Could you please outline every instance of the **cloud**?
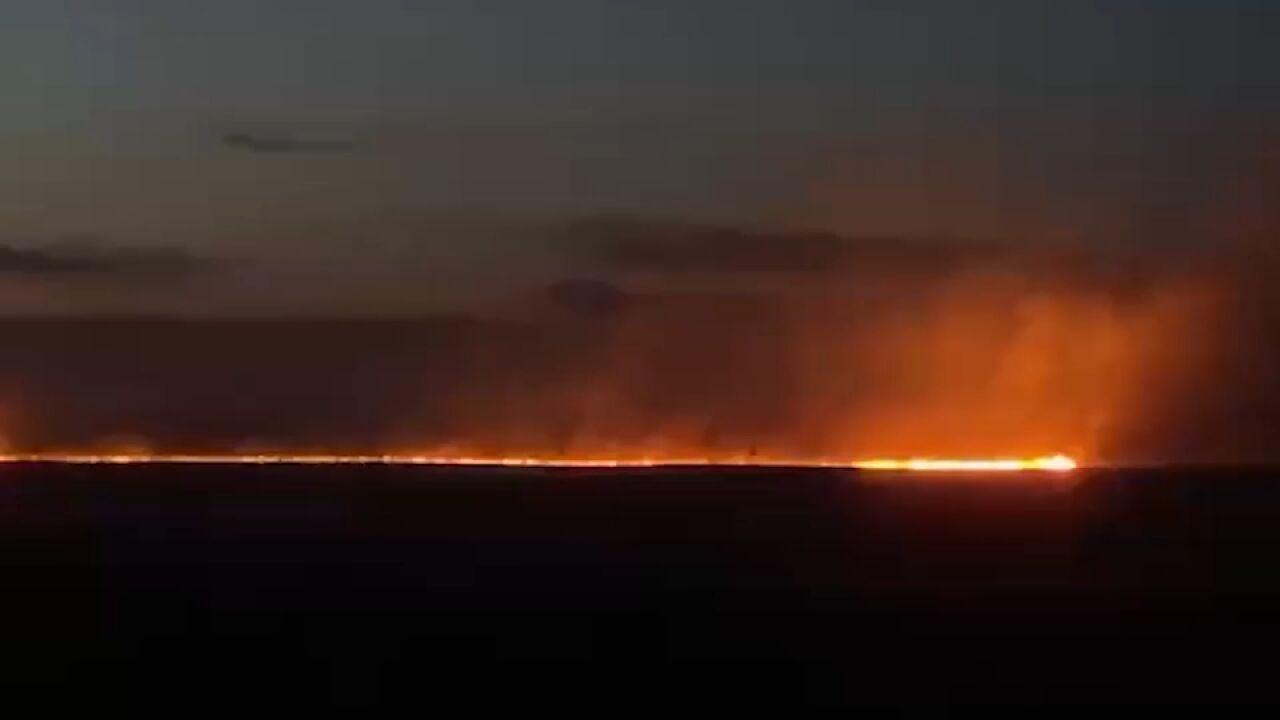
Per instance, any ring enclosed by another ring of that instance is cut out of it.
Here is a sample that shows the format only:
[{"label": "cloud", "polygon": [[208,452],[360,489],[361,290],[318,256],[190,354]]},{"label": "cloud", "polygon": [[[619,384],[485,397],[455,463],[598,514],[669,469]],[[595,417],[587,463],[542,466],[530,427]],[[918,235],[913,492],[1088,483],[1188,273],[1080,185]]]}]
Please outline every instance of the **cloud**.
[{"label": "cloud", "polygon": [[128,246],[118,245],[94,238],[78,238],[33,246],[19,246],[11,244],[0,244],[0,276],[13,276],[44,279],[96,278],[158,279],[180,277],[212,269],[222,261],[198,256],[183,248]]},{"label": "cloud", "polygon": [[545,289],[546,298],[552,305],[573,313],[589,315],[613,315],[627,306],[630,296],[627,292],[616,285],[602,280],[582,278],[572,278],[555,282]]},{"label": "cloud", "polygon": [[354,146],[352,142],[339,140],[311,140],[287,137],[274,137],[259,136],[246,133],[227,133],[220,138],[223,145],[231,148],[258,153],[271,153],[282,154],[299,153],[342,152],[354,150]]},{"label": "cloud", "polygon": [[599,217],[569,224],[564,235],[576,253],[612,269],[678,273],[718,273],[763,272],[790,273],[824,272],[857,266],[873,266],[883,270],[951,269],[990,245],[976,240],[937,237],[844,235],[828,232],[757,229],[691,222]]}]

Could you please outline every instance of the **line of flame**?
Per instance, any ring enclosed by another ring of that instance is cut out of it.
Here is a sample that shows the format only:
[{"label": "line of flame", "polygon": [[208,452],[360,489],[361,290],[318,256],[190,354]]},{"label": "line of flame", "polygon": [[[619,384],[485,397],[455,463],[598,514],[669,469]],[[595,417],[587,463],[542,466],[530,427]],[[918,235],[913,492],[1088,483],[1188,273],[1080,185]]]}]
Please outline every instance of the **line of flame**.
[{"label": "line of flame", "polygon": [[0,455],[0,464],[32,463],[94,465],[159,464],[231,464],[254,465],[284,464],[303,465],[398,465],[578,468],[626,468],[743,466],[837,468],[871,471],[964,473],[1031,472],[1069,472],[1077,468],[1077,462],[1064,454],[1031,458],[952,459],[936,458],[876,459],[844,461],[832,460],[773,460],[753,458],[643,458],[595,459],[520,457],[482,457],[399,454],[381,455],[275,454],[81,454],[41,453]]}]

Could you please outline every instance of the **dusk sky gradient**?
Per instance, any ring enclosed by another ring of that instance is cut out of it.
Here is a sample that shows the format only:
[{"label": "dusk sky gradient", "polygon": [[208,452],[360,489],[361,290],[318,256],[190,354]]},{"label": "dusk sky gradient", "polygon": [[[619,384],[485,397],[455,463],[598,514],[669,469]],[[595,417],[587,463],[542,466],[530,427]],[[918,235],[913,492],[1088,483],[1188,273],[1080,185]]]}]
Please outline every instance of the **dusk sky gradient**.
[{"label": "dusk sky gradient", "polygon": [[[234,261],[203,281],[125,287],[0,271],[0,298],[9,313],[114,311],[301,312],[417,311],[487,302],[564,273],[549,227],[603,214],[832,231],[860,235],[941,235],[1035,242],[1042,236],[1148,245],[1199,240],[1208,199],[1249,180],[1260,158],[1274,151],[1280,104],[1280,3],[1246,0],[1067,2],[652,0],[648,2],[484,0],[273,0],[8,0],[0,11],[0,242],[25,253],[90,246],[99,252],[172,253]],[[266,152],[224,142],[227,134],[350,145],[345,151]]]}]

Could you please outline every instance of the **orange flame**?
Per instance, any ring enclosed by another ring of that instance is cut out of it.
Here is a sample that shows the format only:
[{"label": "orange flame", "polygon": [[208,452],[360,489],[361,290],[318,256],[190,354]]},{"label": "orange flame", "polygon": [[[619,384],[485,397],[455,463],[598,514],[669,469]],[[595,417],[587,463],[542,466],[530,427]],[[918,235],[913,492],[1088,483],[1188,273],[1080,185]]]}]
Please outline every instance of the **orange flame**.
[{"label": "orange flame", "polygon": [[259,465],[279,464],[312,465],[494,466],[507,467],[584,468],[722,467],[747,466],[764,467],[837,468],[872,471],[966,473],[1037,472],[1066,473],[1078,468],[1075,459],[1062,455],[1016,459],[996,458],[974,459],[914,458],[904,459],[826,460],[764,459],[744,457],[706,458],[655,457],[613,458],[488,457],[401,454],[383,455],[271,454],[80,454],[40,453],[0,455],[1,464],[36,463],[91,465],[164,464],[204,464]]}]

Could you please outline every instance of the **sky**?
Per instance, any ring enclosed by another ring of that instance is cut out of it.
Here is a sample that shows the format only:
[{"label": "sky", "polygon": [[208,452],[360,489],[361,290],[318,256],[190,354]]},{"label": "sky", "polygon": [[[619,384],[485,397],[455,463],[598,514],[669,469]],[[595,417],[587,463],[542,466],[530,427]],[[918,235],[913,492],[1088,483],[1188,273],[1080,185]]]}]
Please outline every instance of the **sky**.
[{"label": "sky", "polygon": [[1158,255],[1169,245],[1215,242],[1212,202],[1248,184],[1271,149],[1279,108],[1280,4],[1258,0],[1001,1],[663,0],[631,3],[606,0],[112,0],[7,0],[0,9],[0,311],[8,314],[151,313],[273,314],[405,313],[483,307],[569,273],[608,272],[565,251],[559,230],[599,216],[881,237],[949,236],[1030,244],[1058,241],[1131,245]]},{"label": "sky", "polygon": [[[0,4],[0,312],[9,341],[0,346],[0,443],[80,447],[120,435],[178,447],[229,447],[246,440],[313,449],[347,441],[366,448],[407,438],[563,447],[684,442],[690,447],[775,447],[791,453],[1071,452],[1087,458],[1273,458],[1280,425],[1278,322],[1280,145],[1280,3],[1257,0],[646,0],[7,0]],[[78,323],[82,316],[218,317],[229,324]],[[412,318],[364,329],[335,318]],[[260,322],[303,316],[321,325]]]}]

